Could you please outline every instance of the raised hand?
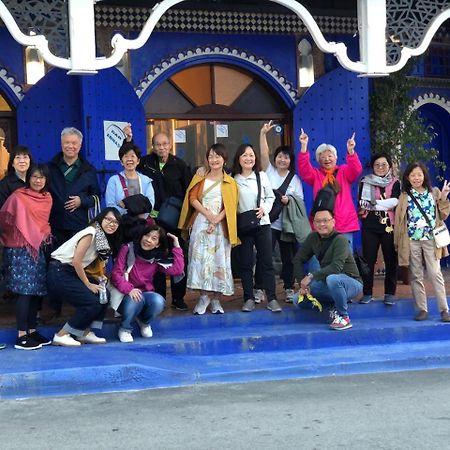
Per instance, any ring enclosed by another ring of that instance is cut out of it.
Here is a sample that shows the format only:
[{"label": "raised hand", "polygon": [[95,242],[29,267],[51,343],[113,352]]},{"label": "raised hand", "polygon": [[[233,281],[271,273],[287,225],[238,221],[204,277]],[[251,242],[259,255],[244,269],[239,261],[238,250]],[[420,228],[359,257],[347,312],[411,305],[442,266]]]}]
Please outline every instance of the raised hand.
[{"label": "raised hand", "polygon": [[126,137],[127,142],[130,142],[132,139],[132,127],[131,123],[128,123],[122,130]]},{"label": "raised hand", "polygon": [[271,119],[268,123],[263,124],[263,125],[260,131],[261,134],[266,135],[270,130],[276,126]]},{"label": "raised hand", "polygon": [[180,247],[179,240],[177,236],[171,233],[167,233],[167,237],[171,239],[172,239],[173,245],[175,247]]},{"label": "raised hand", "polygon": [[353,154],[355,151],[356,142],[355,141],[355,133],[354,131],[352,135],[347,141],[347,151],[349,154]]},{"label": "raised hand", "polygon": [[449,182],[446,180],[444,180],[444,183],[441,192],[440,199],[442,200],[446,200],[450,191],[450,182]]},{"label": "raised hand", "polygon": [[309,139],[308,135],[304,132],[303,128],[301,128],[301,133],[299,137],[299,141],[301,145],[301,151],[302,151],[306,152],[308,144]]}]

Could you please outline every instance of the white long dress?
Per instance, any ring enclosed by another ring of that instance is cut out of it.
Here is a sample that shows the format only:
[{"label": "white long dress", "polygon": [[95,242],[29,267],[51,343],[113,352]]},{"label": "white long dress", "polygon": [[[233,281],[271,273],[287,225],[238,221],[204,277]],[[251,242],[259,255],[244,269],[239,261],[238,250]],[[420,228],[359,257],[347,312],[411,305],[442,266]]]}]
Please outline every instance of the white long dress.
[{"label": "white long dress", "polygon": [[[233,295],[234,291],[234,285],[231,267],[231,244],[224,234],[222,222],[217,225],[214,232],[210,234],[206,232],[209,224],[204,215],[198,213],[191,231],[189,249],[189,261],[187,273],[187,287],[191,289],[195,289],[215,292],[219,292],[227,296]],[[208,191],[201,201],[202,205],[207,209],[216,214],[220,212],[222,208],[221,182]],[[203,192],[206,192],[208,188],[214,184],[214,181],[206,179],[204,185]]]}]

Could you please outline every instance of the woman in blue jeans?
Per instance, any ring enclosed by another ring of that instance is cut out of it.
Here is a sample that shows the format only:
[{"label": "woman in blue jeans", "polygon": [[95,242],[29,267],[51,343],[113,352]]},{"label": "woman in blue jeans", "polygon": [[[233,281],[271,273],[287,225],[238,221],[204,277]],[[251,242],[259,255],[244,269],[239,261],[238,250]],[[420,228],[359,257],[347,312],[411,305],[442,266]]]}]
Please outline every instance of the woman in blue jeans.
[{"label": "woman in blue jeans", "polygon": [[[100,284],[100,279],[104,277],[104,270],[107,260],[118,250],[120,235],[119,227],[121,215],[117,209],[109,207],[104,209],[87,227],[76,234],[52,253],[47,276],[47,286],[49,295],[65,301],[75,307],[75,312],[59,332],[55,334],[53,340],[53,345],[72,347],[80,346],[82,344],[98,344],[105,343],[106,339],[96,336],[90,328],[101,328],[106,310],[107,304],[100,303],[100,292],[104,289]],[[75,340],[71,335],[76,336]]]},{"label": "woman in blue jeans", "polygon": [[159,225],[148,225],[142,231],[135,241],[121,247],[113,268],[111,276],[112,283],[118,291],[124,295],[122,299],[117,302],[111,299],[111,306],[122,315],[122,319],[118,334],[119,340],[123,342],[133,342],[133,321],[137,322],[140,328],[141,336],[147,338],[152,337],[153,333],[150,322],[163,311],[165,302],[163,297],[154,291],[153,281],[155,273],[160,272],[172,276],[182,276],[184,268],[184,256],[177,237],[169,232],[167,236],[172,240],[173,245],[172,254],[173,258],[168,258],[166,233]]}]

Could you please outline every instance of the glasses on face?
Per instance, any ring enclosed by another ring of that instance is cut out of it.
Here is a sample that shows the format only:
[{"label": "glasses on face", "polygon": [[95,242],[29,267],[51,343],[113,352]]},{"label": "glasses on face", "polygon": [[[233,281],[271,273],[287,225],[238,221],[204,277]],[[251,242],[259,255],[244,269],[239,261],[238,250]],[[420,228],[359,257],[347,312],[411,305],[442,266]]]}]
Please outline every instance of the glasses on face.
[{"label": "glasses on face", "polygon": [[333,220],[333,218],[329,218],[327,219],[314,219],[314,224],[319,225],[325,225],[329,223],[329,222]]},{"label": "glasses on face", "polygon": [[154,146],[156,148],[164,148],[169,146],[170,144],[170,142],[165,142],[161,143],[155,143]]},{"label": "glasses on face", "polygon": [[36,175],[32,175],[30,178],[36,181],[43,181],[47,178],[44,176]]},{"label": "glasses on face", "polygon": [[377,168],[386,168],[390,166],[386,163],[377,163],[379,164],[374,164],[374,167]]},{"label": "glasses on face", "polygon": [[119,226],[119,221],[114,218],[112,218],[107,216],[102,219],[107,222],[105,223],[115,226]]}]

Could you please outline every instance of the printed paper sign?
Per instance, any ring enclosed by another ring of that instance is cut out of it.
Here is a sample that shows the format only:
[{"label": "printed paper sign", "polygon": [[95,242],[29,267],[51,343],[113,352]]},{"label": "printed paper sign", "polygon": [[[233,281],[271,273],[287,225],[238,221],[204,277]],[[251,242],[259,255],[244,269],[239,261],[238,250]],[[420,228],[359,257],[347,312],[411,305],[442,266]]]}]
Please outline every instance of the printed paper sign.
[{"label": "printed paper sign", "polygon": [[118,152],[126,136],[125,135],[122,130],[129,122],[108,121],[104,121],[104,130],[105,152],[105,160],[119,160]]},{"label": "printed paper sign", "polygon": [[186,143],[186,130],[178,129],[180,130],[175,130],[174,135],[174,139],[175,143]]},{"label": "printed paper sign", "polygon": [[228,125],[224,124],[217,124],[216,127],[216,137],[219,138],[227,138],[228,136]]}]

